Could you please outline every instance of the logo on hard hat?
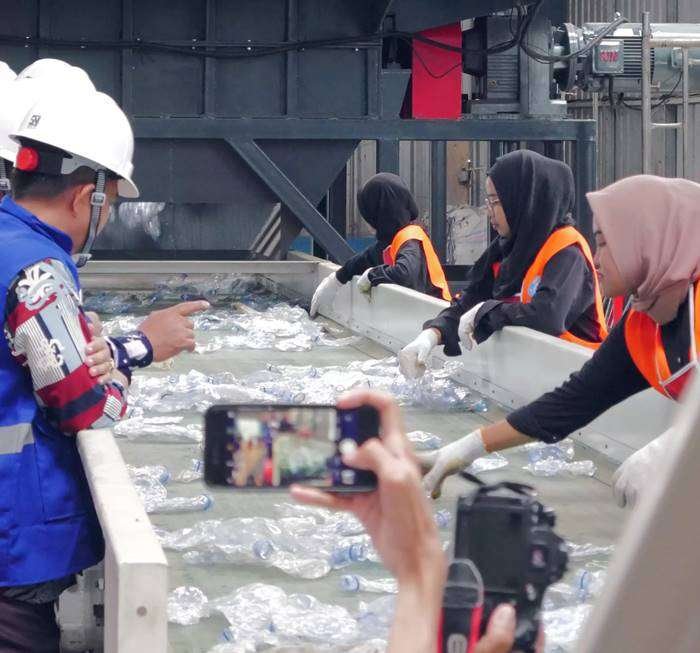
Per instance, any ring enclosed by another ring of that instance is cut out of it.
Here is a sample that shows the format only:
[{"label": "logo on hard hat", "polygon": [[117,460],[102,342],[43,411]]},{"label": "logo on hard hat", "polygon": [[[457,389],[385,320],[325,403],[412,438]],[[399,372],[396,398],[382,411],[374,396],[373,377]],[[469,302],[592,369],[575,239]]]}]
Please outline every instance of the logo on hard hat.
[{"label": "logo on hard hat", "polygon": [[37,114],[33,114],[30,118],[28,123],[26,127],[31,128],[37,127],[40,121],[41,117],[41,115]]}]

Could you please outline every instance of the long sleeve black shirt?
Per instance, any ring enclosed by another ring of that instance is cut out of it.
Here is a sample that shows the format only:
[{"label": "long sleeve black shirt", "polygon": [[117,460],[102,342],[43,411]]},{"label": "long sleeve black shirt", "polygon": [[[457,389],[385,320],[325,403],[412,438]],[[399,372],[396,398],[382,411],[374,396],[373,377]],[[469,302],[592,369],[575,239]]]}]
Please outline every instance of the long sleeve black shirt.
[{"label": "long sleeve black shirt", "polygon": [[362,274],[369,268],[373,268],[369,275],[369,280],[373,287],[385,283],[391,283],[401,285],[432,296],[441,297],[441,291],[433,285],[429,278],[426,260],[421,243],[417,240],[408,240],[402,245],[397,254],[394,266],[383,264],[383,253],[384,247],[378,242],[352,257],[336,272],[336,279],[345,285],[353,276]]},{"label": "long sleeve black shirt", "polygon": [[424,328],[436,328],[441,332],[445,355],[454,356],[461,354],[458,335],[459,322],[462,315],[479,302],[484,302],[475,318],[475,338],[478,343],[485,341],[495,332],[506,326],[525,326],[557,337],[567,330],[581,339],[596,341],[598,336],[594,299],[594,283],[592,273],[583,254],[577,246],[570,246],[553,256],[545,267],[538,289],[530,303],[524,304],[518,301],[492,300],[493,276],[489,274],[486,278],[469,279],[461,296],[435,318],[425,323]]},{"label": "long sleeve black shirt", "polygon": [[[527,405],[512,412],[506,419],[513,428],[527,436],[547,442],[556,442],[588,424],[611,407],[651,386],[639,371],[628,350],[624,333],[625,316],[612,330],[601,346],[579,371],[573,373],[566,382]],[[687,300],[681,307],[676,318],[661,328],[662,340],[671,372],[674,373],[688,363],[690,343],[689,324],[689,308]]]}]

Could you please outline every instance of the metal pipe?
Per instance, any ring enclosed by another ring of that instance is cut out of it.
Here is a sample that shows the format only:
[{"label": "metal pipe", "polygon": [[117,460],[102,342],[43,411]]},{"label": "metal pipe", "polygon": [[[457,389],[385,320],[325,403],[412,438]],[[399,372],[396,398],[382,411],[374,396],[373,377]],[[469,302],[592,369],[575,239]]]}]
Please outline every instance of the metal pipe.
[{"label": "metal pipe", "polygon": [[681,48],[696,48],[700,47],[700,37],[696,38],[650,38],[649,43],[650,47],[667,48],[672,48],[676,47]]},{"label": "metal pipe", "polygon": [[683,105],[682,128],[682,176],[687,178],[690,174],[690,156],[689,133],[689,79],[690,53],[687,48],[683,48],[682,55],[682,89]]},{"label": "metal pipe", "polygon": [[642,15],[642,104],[641,108],[642,112],[642,172],[648,175],[651,171],[651,133],[652,129],[651,122],[651,44],[650,13],[646,10]]},{"label": "metal pipe", "polygon": [[652,129],[678,129],[683,126],[683,122],[670,122],[668,123],[652,123],[651,125]]},{"label": "metal pipe", "polygon": [[441,262],[446,263],[447,237],[447,207],[446,170],[446,141],[431,141],[431,241]]}]

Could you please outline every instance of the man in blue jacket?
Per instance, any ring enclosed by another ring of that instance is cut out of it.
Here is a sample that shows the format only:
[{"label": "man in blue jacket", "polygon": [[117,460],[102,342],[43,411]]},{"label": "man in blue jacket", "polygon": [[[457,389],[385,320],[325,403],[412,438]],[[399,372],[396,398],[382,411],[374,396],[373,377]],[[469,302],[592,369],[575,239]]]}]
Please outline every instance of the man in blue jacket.
[{"label": "man in blue jacket", "polygon": [[115,197],[138,198],[138,190],[132,180],[133,133],[126,117],[110,96],[94,92],[79,94],[53,94],[40,98],[27,114],[13,138],[20,145],[12,178],[13,197],[6,196],[0,203],[0,233],[3,239],[0,260],[0,313],[5,337],[0,338],[0,651],[58,651],[59,637],[54,605],[60,593],[74,582],[74,575],[101,560],[105,548],[74,437],[80,429],[109,427],[124,414],[131,369],[149,364],[157,351],[159,360],[194,347],[194,333],[187,314],[206,307],[206,302],[192,302],[152,314],[136,334],[113,345],[113,372],[107,379],[92,375],[89,348],[93,337],[90,322],[84,311],[77,266],[85,263],[95,237],[106,223]]}]

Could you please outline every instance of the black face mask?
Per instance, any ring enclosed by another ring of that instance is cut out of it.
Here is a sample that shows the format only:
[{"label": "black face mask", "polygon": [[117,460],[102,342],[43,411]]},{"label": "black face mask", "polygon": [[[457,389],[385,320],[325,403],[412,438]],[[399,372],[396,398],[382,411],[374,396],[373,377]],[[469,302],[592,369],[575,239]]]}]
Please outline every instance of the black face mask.
[{"label": "black face mask", "polygon": [[360,212],[365,221],[375,230],[378,241],[385,245],[389,244],[398,231],[413,221],[418,217],[418,208],[414,199],[408,188],[398,176],[390,173],[379,173],[370,179],[357,194],[357,201]]},{"label": "black face mask", "polygon": [[573,173],[565,163],[525,150],[518,150],[499,158],[488,173],[498,195],[511,232],[509,238],[500,238],[490,246],[486,258],[489,265],[497,260],[501,262],[499,274],[494,284],[493,298],[510,297],[520,292],[522,280],[544,243],[554,230],[563,226],[575,224],[571,214],[575,197]]}]

